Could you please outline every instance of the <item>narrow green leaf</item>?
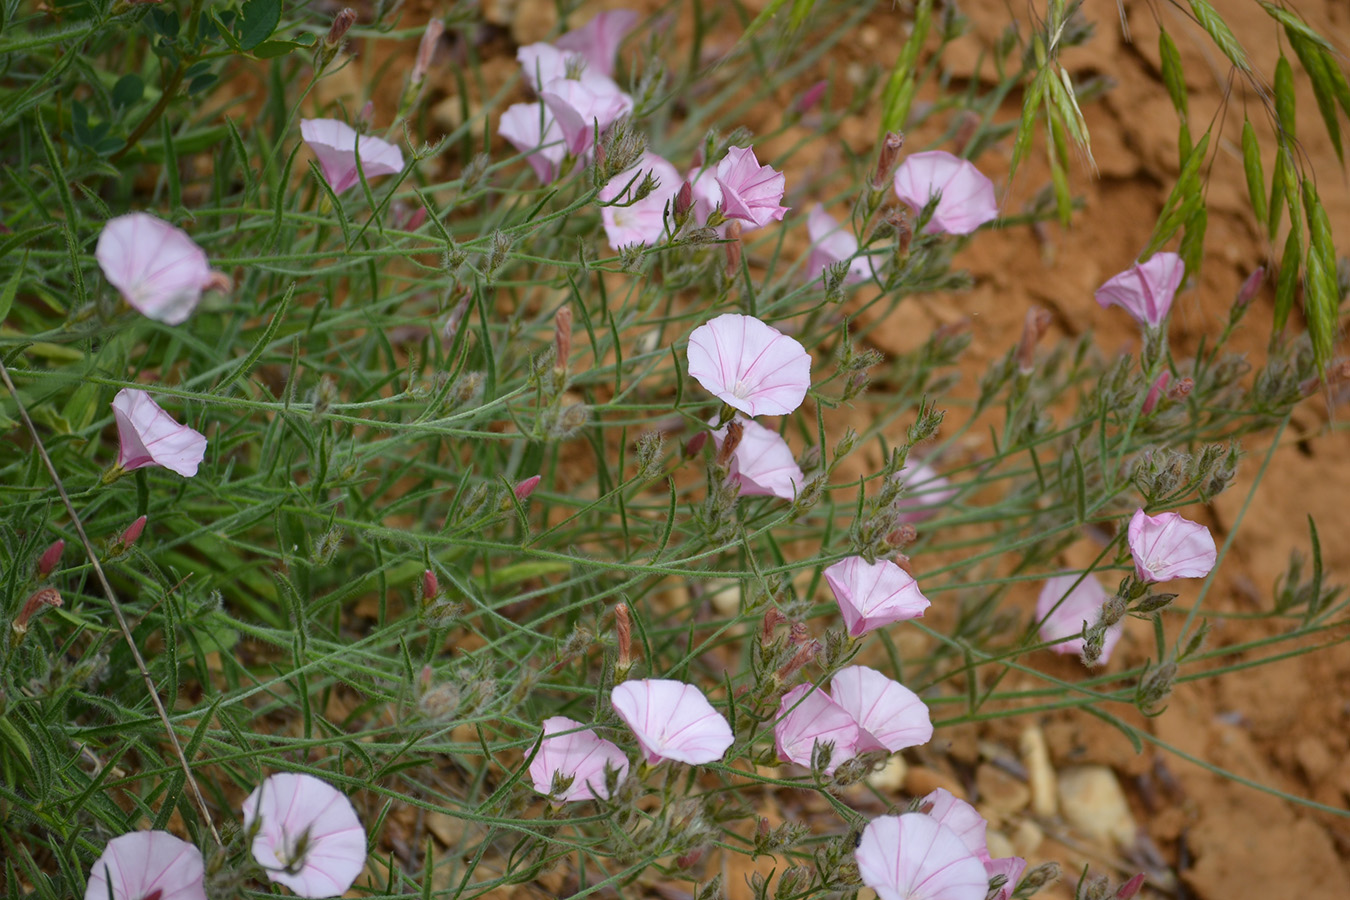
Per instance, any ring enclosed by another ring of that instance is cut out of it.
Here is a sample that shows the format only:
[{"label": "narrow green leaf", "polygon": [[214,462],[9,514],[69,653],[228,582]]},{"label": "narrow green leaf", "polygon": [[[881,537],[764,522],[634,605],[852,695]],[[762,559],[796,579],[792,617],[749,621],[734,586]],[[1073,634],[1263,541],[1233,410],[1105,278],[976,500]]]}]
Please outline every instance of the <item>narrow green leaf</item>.
[{"label": "narrow green leaf", "polygon": [[1276,284],[1276,296],[1272,330],[1276,333],[1283,331],[1293,306],[1300,267],[1301,251],[1299,226],[1296,222],[1287,236]]},{"label": "narrow green leaf", "polygon": [[60,202],[68,228],[73,228],[78,224],[79,219],[67,179],[58,153],[49,135],[42,115],[38,113],[35,117],[39,134]]},{"label": "narrow green leaf", "polygon": [[769,4],[763,8],[746,29],[741,38],[742,43],[746,42],[770,21],[785,4],[787,0],[772,0]]},{"label": "narrow green leaf", "polygon": [[1159,47],[1162,63],[1162,76],[1174,107],[1184,121],[1188,116],[1188,94],[1178,48],[1166,30],[1160,30]]},{"label": "narrow green leaf", "polygon": [[26,252],[23,261],[16,267],[0,293],[0,324],[4,321],[10,310],[23,274],[27,266],[28,257]]},{"label": "narrow green leaf", "polygon": [[1189,5],[1198,22],[1234,66],[1246,73],[1250,71],[1250,64],[1244,50],[1228,26],[1207,0],[1189,0]]},{"label": "narrow green leaf", "polygon": [[1265,181],[1262,164],[1259,145],[1250,121],[1244,118],[1242,138],[1243,161],[1250,201],[1254,215],[1258,223],[1266,223],[1268,216],[1268,210],[1264,185]]},{"label": "narrow green leaf", "polygon": [[213,389],[215,393],[220,394],[231,384],[246,374],[258,360],[274,338],[281,323],[284,319],[295,291],[296,283],[292,281],[264,333],[254,345],[247,357]]},{"label": "narrow green leaf", "polygon": [[178,159],[174,144],[173,130],[170,117],[165,116],[160,119],[161,127],[161,136],[164,148],[165,160],[163,170],[168,188],[170,208],[176,209],[182,206],[182,193],[179,169]]}]

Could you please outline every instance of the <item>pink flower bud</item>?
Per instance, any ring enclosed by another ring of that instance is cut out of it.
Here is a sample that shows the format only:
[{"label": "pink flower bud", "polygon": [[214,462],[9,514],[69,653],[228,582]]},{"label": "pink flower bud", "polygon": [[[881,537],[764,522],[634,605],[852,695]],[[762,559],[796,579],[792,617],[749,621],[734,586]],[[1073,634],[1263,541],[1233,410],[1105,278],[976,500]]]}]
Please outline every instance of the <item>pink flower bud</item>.
[{"label": "pink flower bud", "polygon": [[743,250],[740,238],[742,229],[741,222],[733,220],[728,225],[726,231],[727,242],[725,243],[726,261],[726,273],[729,277],[734,279],[740,272]]},{"label": "pink flower bud", "polygon": [[518,482],[513,489],[514,495],[517,500],[522,502],[529,498],[541,481],[541,475],[535,475]]},{"label": "pink flower bud", "polygon": [[569,306],[562,306],[555,315],[555,333],[554,337],[555,353],[555,369],[562,373],[566,373],[572,349],[573,314]]},{"label": "pink flower bud", "polygon": [[691,458],[699,453],[706,442],[708,437],[708,432],[705,431],[695,434],[687,443],[684,450],[684,457]]},{"label": "pink flower bud", "polygon": [[618,657],[616,668],[626,674],[632,665],[631,644],[631,623],[627,604],[619,603],[615,608],[616,629],[618,644]]},{"label": "pink flower bud", "polygon": [[877,165],[872,178],[872,186],[875,191],[883,188],[891,177],[899,158],[904,142],[904,135],[896,132],[888,132],[880,148]]},{"label": "pink flower bud", "polygon": [[424,81],[431,64],[440,39],[444,33],[444,22],[440,19],[432,19],[428,24],[422,36],[415,62],[410,74],[410,82],[415,85],[419,85]]},{"label": "pink flower bud", "polygon": [[821,80],[805,90],[794,103],[793,111],[799,116],[805,115],[818,105],[826,92],[828,85],[828,80]]},{"label": "pink flower bud", "polygon": [[764,647],[772,643],[777,626],[787,623],[787,618],[777,607],[771,606],[766,611],[764,616],[761,634],[761,642]]},{"label": "pink flower bud", "polygon": [[1140,872],[1121,885],[1115,894],[1116,900],[1132,900],[1138,893],[1142,887],[1145,881],[1145,873]]},{"label": "pink flower bud", "polygon": [[1185,399],[1193,389],[1194,385],[1193,379],[1189,377],[1182,377],[1167,393],[1168,398],[1174,402]]},{"label": "pink flower bud", "polygon": [[49,546],[40,557],[37,566],[37,574],[38,578],[44,578],[51,574],[60,562],[65,546],[64,540],[58,539]]},{"label": "pink flower bud", "polygon": [[1260,266],[1249,275],[1240,288],[1234,302],[1234,306],[1240,309],[1246,307],[1255,297],[1265,279],[1266,271],[1264,266]]},{"label": "pink flower bud", "polygon": [[355,22],[358,14],[352,8],[343,8],[335,17],[330,27],[330,31],[325,39],[325,45],[330,48],[338,48],[345,38],[345,36]]},{"label": "pink flower bud", "polygon": [[25,635],[29,628],[29,621],[38,611],[46,607],[61,607],[63,603],[59,592],[55,588],[47,587],[38,590],[29,596],[21,608],[19,613],[11,624],[16,644]]},{"label": "pink flower bud", "polygon": [[438,596],[440,592],[438,578],[433,570],[428,569],[424,571],[422,578],[422,594],[423,600],[429,600]]},{"label": "pink flower bud", "polygon": [[1043,308],[1034,306],[1028,309],[1024,324],[1024,329],[1016,353],[1016,361],[1019,372],[1023,375],[1030,375],[1034,370],[1036,346],[1048,329],[1052,319],[1051,313]]},{"label": "pink flower bud", "polygon": [[734,420],[727,425],[726,435],[720,443],[716,458],[717,465],[724,468],[728,467],[733,455],[740,444],[744,433],[744,426],[742,422]]},{"label": "pink flower bud", "polygon": [[146,515],[142,515],[130,524],[119,539],[119,543],[124,550],[132,547],[141,535],[144,529],[147,519]]},{"label": "pink flower bud", "polygon": [[1158,377],[1150,388],[1147,394],[1142,407],[1142,413],[1146,415],[1153,411],[1159,399],[1167,389],[1171,378],[1170,373],[1164,371]]}]

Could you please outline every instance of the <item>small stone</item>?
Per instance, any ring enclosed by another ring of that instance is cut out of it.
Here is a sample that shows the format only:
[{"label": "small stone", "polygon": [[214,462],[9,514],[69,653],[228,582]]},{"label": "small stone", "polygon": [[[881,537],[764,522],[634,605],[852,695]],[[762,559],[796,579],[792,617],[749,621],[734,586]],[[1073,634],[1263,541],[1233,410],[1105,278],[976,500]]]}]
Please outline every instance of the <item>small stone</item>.
[{"label": "small stone", "polygon": [[1316,785],[1329,775],[1335,767],[1336,761],[1321,739],[1313,737],[1305,737],[1298,742],[1295,748],[1295,755],[1300,767],[1311,785]]},{"label": "small stone", "polygon": [[1031,796],[1031,791],[1027,785],[996,766],[987,763],[979,766],[976,771],[975,780],[981,802],[1005,817],[1020,812],[1028,806]]},{"label": "small stone", "polygon": [[898,792],[905,784],[908,771],[908,766],[902,756],[892,755],[882,768],[870,774],[867,778],[868,784],[879,791]]},{"label": "small stone", "polygon": [[986,834],[986,843],[988,854],[991,859],[998,859],[1017,855],[1011,842],[1002,832],[990,829]]},{"label": "small stone", "polygon": [[917,797],[925,796],[938,788],[944,788],[957,797],[964,800],[967,796],[965,789],[957,780],[945,774],[931,768],[919,766],[910,769],[905,780],[905,789],[908,793]]},{"label": "small stone", "polygon": [[557,23],[557,6],[553,0],[519,0],[515,4],[515,8],[510,27],[513,38],[518,45],[527,45],[542,41],[548,38]]},{"label": "small stone", "polygon": [[1119,848],[1126,848],[1134,843],[1137,827],[1115,773],[1108,766],[1086,765],[1067,768],[1058,775],[1058,798],[1063,818],[1086,837],[1104,843],[1114,842]]},{"label": "small stone", "polygon": [[1030,725],[1020,735],[1019,748],[1023,764],[1027,768],[1031,811],[1040,816],[1054,816],[1058,811],[1056,780],[1056,775],[1050,761],[1045,735],[1037,725]]},{"label": "small stone", "polygon": [[733,580],[721,580],[709,585],[709,598],[712,606],[721,616],[730,617],[738,615],[741,610],[742,595],[740,582]]},{"label": "small stone", "polygon": [[1022,819],[1017,825],[1010,836],[1010,838],[1015,854],[1027,858],[1037,851],[1044,839],[1044,832],[1037,824],[1028,819]]}]

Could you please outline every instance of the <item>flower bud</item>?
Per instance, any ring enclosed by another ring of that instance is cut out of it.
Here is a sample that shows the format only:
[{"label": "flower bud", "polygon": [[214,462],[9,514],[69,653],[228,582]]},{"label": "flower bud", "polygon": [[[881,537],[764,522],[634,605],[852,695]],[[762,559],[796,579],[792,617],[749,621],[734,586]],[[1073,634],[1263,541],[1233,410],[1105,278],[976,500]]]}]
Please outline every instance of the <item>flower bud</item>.
[{"label": "flower bud", "polygon": [[147,519],[146,515],[142,515],[132,522],[123,533],[119,539],[118,544],[123,552],[131,548],[136,542],[143,532]]},{"label": "flower bud", "polygon": [[335,17],[331,25],[330,30],[324,41],[325,46],[334,50],[340,47],[347,33],[355,22],[358,14],[351,8],[343,8]]},{"label": "flower bud", "polygon": [[1184,400],[1194,388],[1194,380],[1189,377],[1183,377],[1176,382],[1167,392],[1168,399],[1174,402]]},{"label": "flower bud", "polygon": [[37,566],[37,577],[41,579],[48,577],[60,562],[65,546],[64,540],[58,539],[49,546],[40,557]]},{"label": "flower bud", "polygon": [[513,489],[514,495],[517,500],[522,502],[529,498],[541,480],[541,475],[535,475],[518,482]]},{"label": "flower bud", "polygon": [[686,444],[683,451],[683,455],[685,459],[691,459],[699,453],[706,442],[708,437],[708,431],[703,431],[694,435]]},{"label": "flower bud", "polygon": [[802,643],[795,655],[776,673],[779,682],[785,682],[804,666],[816,658],[822,652],[822,644],[816,640]]},{"label": "flower bud", "polygon": [[565,375],[567,371],[572,348],[573,314],[569,306],[562,306],[555,315],[555,332],[554,336],[555,356],[555,371],[560,375]]},{"label": "flower bud", "polygon": [[673,218],[677,231],[683,227],[689,220],[694,203],[692,184],[686,180],[679,189],[674,199],[672,207]]},{"label": "flower bud", "polygon": [[1136,692],[1136,705],[1145,716],[1154,716],[1161,712],[1158,707],[1171,693],[1178,670],[1176,663],[1169,661],[1159,666],[1141,680]]},{"label": "flower bud", "polygon": [[744,429],[742,422],[734,420],[727,425],[727,433],[717,454],[716,462],[719,467],[725,468],[729,467],[730,462],[743,437]]},{"label": "flower bud", "polygon": [[615,678],[616,682],[624,681],[632,666],[631,631],[631,624],[628,606],[624,602],[615,606],[615,618],[618,646],[618,656],[616,664]]},{"label": "flower bud", "polygon": [[775,631],[778,626],[787,623],[787,617],[775,606],[770,606],[766,611],[764,616],[761,633],[761,645],[767,647],[773,643]]},{"label": "flower bud", "polygon": [[1019,372],[1024,376],[1032,374],[1034,367],[1036,346],[1048,329],[1052,319],[1050,311],[1033,305],[1027,312],[1021,337],[1016,353],[1016,361]]},{"label": "flower bud", "polygon": [[822,99],[828,86],[828,80],[821,80],[805,90],[794,103],[793,112],[798,116],[803,116],[812,110]]},{"label": "flower bud", "polygon": [[422,579],[422,599],[425,604],[439,596],[440,592],[438,577],[432,569],[426,569],[423,574]]},{"label": "flower bud", "polygon": [[417,55],[409,77],[411,85],[420,86],[425,79],[431,64],[440,39],[445,32],[443,20],[435,18],[429,21],[420,41]]},{"label": "flower bud", "polygon": [[1235,311],[1243,310],[1254,299],[1265,279],[1266,271],[1264,266],[1259,266],[1243,282],[1234,300],[1234,307]]},{"label": "flower bud", "polygon": [[1164,371],[1159,375],[1150,388],[1145,398],[1141,411],[1145,415],[1151,413],[1155,408],[1160,397],[1167,389],[1171,378],[1170,373]]},{"label": "flower bud", "polygon": [[1132,900],[1138,893],[1142,887],[1145,881],[1145,873],[1140,872],[1121,885],[1117,890],[1115,896],[1116,900]]},{"label": "flower bud", "polygon": [[61,607],[63,603],[59,592],[55,588],[47,587],[38,590],[29,596],[21,608],[19,613],[11,624],[13,633],[11,638],[13,645],[17,646],[29,629],[29,624],[32,617],[43,609],[49,607]]},{"label": "flower bud", "polygon": [[904,135],[896,132],[888,132],[881,145],[878,156],[877,164],[872,177],[871,185],[874,190],[882,190],[890,181],[902,149],[904,141]]}]

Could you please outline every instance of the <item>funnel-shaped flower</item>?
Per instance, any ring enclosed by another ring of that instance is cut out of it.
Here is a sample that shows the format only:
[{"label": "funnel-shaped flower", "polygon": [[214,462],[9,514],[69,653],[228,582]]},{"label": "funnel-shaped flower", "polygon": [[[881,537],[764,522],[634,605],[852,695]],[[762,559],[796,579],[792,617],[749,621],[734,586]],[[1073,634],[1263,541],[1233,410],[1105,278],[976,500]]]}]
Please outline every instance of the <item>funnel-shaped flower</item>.
[{"label": "funnel-shaped flower", "polygon": [[833,749],[826,772],[831,775],[839,764],[855,756],[858,749],[859,727],[851,714],[832,700],[825,692],[809,684],[801,684],[789,691],[782,697],[774,729],[775,743],[779,757],[809,767],[812,761],[813,750],[817,743],[832,743]]},{"label": "funnel-shaped flower", "polygon": [[831,681],[830,694],[835,703],[849,713],[859,727],[858,752],[885,750],[892,752],[927,743],[932,737],[933,729],[927,707],[915,693],[880,672],[866,666],[852,666],[840,670]]},{"label": "funnel-shaped flower", "polygon": [[731,147],[718,165],[715,174],[716,182],[720,188],[723,212],[727,217],[744,220],[757,227],[762,227],[772,221],[781,221],[788,208],[780,205],[785,191],[785,176],[769,166],[761,166],[752,148]]},{"label": "funnel-shaped flower", "polygon": [[875,819],[864,829],[855,852],[860,879],[876,892],[880,900],[983,900],[988,890],[988,879],[983,861],[968,849],[956,834],[929,816],[917,813],[910,813],[900,816],[883,816]]},{"label": "funnel-shaped flower", "polygon": [[120,446],[117,466],[125,472],[149,465],[163,466],[185,477],[194,477],[204,456],[207,440],[202,434],[187,426],[179,424],[162,409],[146,391],[128,388],[118,392],[111,404],[118,429]]},{"label": "funnel-shaped flower", "polygon": [[243,805],[245,831],[255,829],[251,848],[254,858],[264,869],[269,880],[285,885],[300,897],[311,898],[337,897],[345,893],[363,869],[366,857],[366,836],[352,804],[344,794],[322,780],[311,775],[283,773],[271,776],[250,794]]},{"label": "funnel-shaped flower", "polygon": [[1166,319],[1175,295],[1185,275],[1185,265],[1177,253],[1162,252],[1155,254],[1147,261],[1118,274],[1098,288],[1093,297],[1104,308],[1114,305],[1121,306],[1143,326],[1153,328],[1160,326]]},{"label": "funnel-shaped flower", "polygon": [[956,835],[970,852],[981,858],[988,858],[987,847],[987,822],[971,804],[959,798],[944,788],[938,788],[920,799],[919,807],[927,815]]},{"label": "funnel-shaped flower", "polygon": [[369,179],[382,175],[397,174],[403,170],[404,162],[400,148],[374,136],[362,135],[345,123],[334,119],[302,119],[300,125],[302,137],[316,155],[319,166],[332,191],[339,195],[358,183],[360,179],[357,163],[358,150],[360,159],[360,170]]},{"label": "funnel-shaped flower", "polygon": [[547,184],[556,179],[567,148],[563,146],[561,130],[557,126],[552,114],[542,102],[514,104],[502,113],[497,132],[513,145],[517,151],[527,154],[526,158],[542,184]]},{"label": "funnel-shaped flower", "polygon": [[1006,880],[996,893],[989,896],[986,900],[1010,900],[1026,868],[1027,864],[1026,859],[1016,856],[984,859],[986,874],[991,881],[994,877],[1002,875]]},{"label": "funnel-shaped flower", "polygon": [[[1061,654],[1082,654],[1084,642],[1081,636],[1085,626],[1091,627],[1100,620],[1103,607],[1110,596],[1092,575],[1081,576],[1069,573],[1056,576],[1047,580],[1038,598],[1036,614],[1040,622],[1039,633],[1042,640],[1048,642],[1066,638],[1073,639],[1054,644],[1050,649]],[[1117,623],[1106,629],[1100,657],[1102,665],[1107,662],[1123,631],[1123,623]]]},{"label": "funnel-shaped flower", "polygon": [[537,792],[547,795],[552,793],[555,774],[572,778],[570,786],[557,800],[574,801],[594,798],[607,799],[605,771],[607,766],[620,771],[620,779],[628,771],[629,765],[626,757],[616,745],[603,739],[580,723],[565,717],[551,717],[543,721],[544,736],[540,749],[528,769]]},{"label": "funnel-shaped flower", "polygon": [[210,268],[205,252],[182,230],[150,214],[137,212],[109,220],[101,231],[94,254],[106,278],[133,308],[150,318],[170,324],[178,324],[186,320],[200,300],[203,291],[222,282],[224,277]]},{"label": "funnel-shaped flower", "polygon": [[561,132],[567,151],[578,158],[592,147],[597,132],[602,134],[616,121],[631,110],[633,105],[630,97],[613,86],[590,79],[556,78],[543,86],[540,97],[552,113]]},{"label": "funnel-shaped flower", "polygon": [[[730,475],[739,485],[740,496],[773,496],[792,501],[804,484],[805,477],[787,443],[778,432],[763,426],[752,420],[737,416],[735,420],[741,423],[743,429],[741,440],[732,454],[729,466]],[[716,446],[720,450],[727,433],[727,426],[711,432]]]},{"label": "funnel-shaped flower", "polygon": [[852,556],[834,564],[824,571],[824,576],[835,596],[850,635],[856,637],[887,624],[920,617],[930,604],[920,591],[915,579],[893,562],[884,559],[871,564],[859,556]]},{"label": "funnel-shaped flower", "polygon": [[714,709],[703,694],[695,687],[675,680],[648,679],[625,682],[616,686],[611,693],[611,705],[633,732],[648,763],[654,764],[666,758],[691,764],[701,764],[719,760],[734,741],[733,734],[725,718]]},{"label": "funnel-shaped flower", "polygon": [[848,261],[849,267],[843,283],[850,284],[865,280],[873,273],[868,257],[856,257],[859,245],[857,239],[851,231],[843,226],[820,205],[815,204],[808,215],[808,232],[812,245],[806,266],[805,276],[808,281],[814,281],[820,278],[827,267]]},{"label": "funnel-shaped flower", "polygon": [[[618,200],[618,204],[601,206],[601,219],[611,247],[615,249],[635,244],[650,245],[659,242],[665,230],[665,209],[682,184],[674,166],[661,157],[649,152],[644,152],[638,164],[611,179],[598,193],[598,200],[607,203]],[[647,172],[660,183],[650,194],[639,200],[634,200],[637,190],[647,176]]]},{"label": "funnel-shaped flower", "polygon": [[[714,167],[704,167],[691,169],[686,176],[686,180],[690,185],[694,202],[692,216],[694,224],[705,227],[711,214],[721,205],[722,199],[721,189],[717,183]],[[720,236],[725,234],[726,222],[715,229]],[[741,232],[752,230],[754,226],[746,222]]]},{"label": "funnel-shaped flower", "polygon": [[901,164],[894,174],[894,188],[898,198],[918,214],[936,194],[941,198],[924,230],[928,233],[970,234],[986,223],[998,217],[998,207],[993,183],[970,162],[943,151],[930,151],[910,155]]},{"label": "funnel-shaped flower", "polygon": [[1174,512],[1166,512],[1151,518],[1140,508],[1132,518],[1128,528],[1128,540],[1138,578],[1146,582],[1160,582],[1180,578],[1195,578],[1209,575],[1217,561],[1217,550],[1213,537],[1205,526],[1188,520]]},{"label": "funnel-shaped flower", "polygon": [[900,522],[915,523],[932,518],[944,504],[956,496],[960,491],[925,462],[915,461],[906,463],[894,477],[905,483],[906,491],[896,502],[896,507],[904,511],[897,517]]},{"label": "funnel-shaped flower", "polygon": [[625,37],[636,25],[640,17],[636,11],[620,9],[598,13],[584,26],[561,35],[555,43],[558,48],[577,54],[587,61],[587,70],[609,77],[613,76],[619,47]]},{"label": "funnel-shaped flower", "polygon": [[139,831],[122,835],[109,841],[100,857],[92,866],[84,897],[89,900],[206,900],[203,857],[197,847],[164,831]]},{"label": "funnel-shaped flower", "polygon": [[751,416],[789,414],[800,406],[810,386],[810,356],[799,342],[754,317],[730,313],[719,316],[695,329],[688,342],[688,372],[707,390],[734,408]]}]

